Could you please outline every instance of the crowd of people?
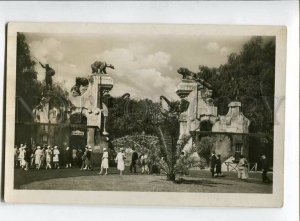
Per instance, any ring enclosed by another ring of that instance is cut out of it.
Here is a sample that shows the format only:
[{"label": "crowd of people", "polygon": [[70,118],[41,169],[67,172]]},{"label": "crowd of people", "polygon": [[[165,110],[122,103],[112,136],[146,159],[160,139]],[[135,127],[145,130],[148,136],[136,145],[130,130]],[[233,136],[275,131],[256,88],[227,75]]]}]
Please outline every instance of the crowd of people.
[{"label": "crowd of people", "polygon": [[[34,169],[38,170],[43,169],[49,170],[50,169],[60,169],[62,166],[66,168],[70,168],[73,166],[80,167],[80,170],[93,170],[92,161],[92,150],[91,146],[87,146],[83,149],[77,148],[71,148],[67,146],[66,148],[60,148],[57,146],[33,146],[31,147],[26,144],[20,144],[20,146],[16,145],[14,149],[15,167],[20,168],[26,171],[30,169]],[[140,165],[142,173],[149,174],[150,170],[149,171],[148,157],[147,153],[141,153],[139,157],[137,152],[133,149],[130,166],[130,172],[137,173],[137,165]],[[126,155],[124,150],[125,149],[121,148],[114,159],[121,176],[125,169],[125,165]],[[102,157],[100,170],[99,174],[103,174],[107,175],[109,166],[109,153],[107,148],[103,148],[103,153]]]},{"label": "crowd of people", "polygon": [[[86,146],[84,149],[67,147],[63,148],[58,148],[58,146],[34,146],[30,147],[26,144],[20,144],[20,146],[15,146],[14,152],[15,160],[15,167],[20,168],[26,171],[30,169],[34,169],[38,170],[43,169],[60,169],[61,165],[67,168],[71,168],[72,166],[76,166],[80,168],[80,170],[93,170],[92,161],[92,150],[91,146]],[[130,165],[129,167],[130,173],[137,173],[137,166],[139,166],[142,174],[149,174],[152,169],[150,165],[150,160],[147,152],[143,152],[138,154],[133,147],[130,156]],[[223,177],[222,169],[221,154],[216,155],[213,151],[210,160],[210,169],[212,177]],[[249,173],[249,165],[247,160],[242,154],[236,163],[238,178],[245,181],[249,178],[248,171]],[[125,169],[126,161],[126,154],[124,148],[120,148],[114,159],[115,162],[120,175],[122,175]],[[107,148],[103,148],[103,152],[99,174],[107,175],[109,172],[109,162],[110,156]],[[262,180],[265,184],[271,182],[267,175],[269,167],[266,155],[262,155],[261,158]]]},{"label": "crowd of people", "polygon": [[[244,181],[247,181],[249,177],[249,164],[245,156],[241,155],[240,155],[236,166],[237,170],[238,178]],[[211,169],[210,167],[211,173],[213,178],[218,177],[222,177],[223,175],[221,169],[221,164],[222,166],[221,160],[221,156],[220,154],[216,155],[216,153],[212,151],[212,155],[210,159],[210,163]],[[268,178],[267,173],[269,171],[269,167],[266,155],[263,154],[260,159],[262,174],[262,180],[264,183],[268,183],[273,182]]]},{"label": "crowd of people", "polygon": [[[129,167],[130,173],[137,173],[137,166],[140,166],[142,175],[143,173],[148,174],[150,173],[149,162],[149,158],[147,153],[143,151],[140,155],[140,157],[134,148],[132,149],[131,150],[131,154],[130,165]],[[125,170],[126,158],[126,154],[124,148],[120,148],[114,160],[117,165],[117,169],[119,170],[120,175],[122,175],[124,170]],[[108,149],[104,148],[102,160],[101,165],[101,169],[99,173],[100,174],[102,174],[105,169],[105,175],[109,174],[108,173],[108,166],[109,168],[108,162],[109,156]]]},{"label": "crowd of people", "polygon": [[26,144],[20,144],[20,146],[15,145],[14,151],[15,167],[20,168],[26,171],[30,169],[38,169],[36,170],[44,169],[48,170],[49,169],[59,169],[62,165],[66,168],[71,168],[73,164],[73,166],[79,166],[81,170],[92,170],[91,154],[92,150],[91,146],[86,146],[85,149],[75,148],[71,148],[67,146],[66,148],[60,148],[57,146],[50,147],[52,146],[31,146],[31,147]]}]

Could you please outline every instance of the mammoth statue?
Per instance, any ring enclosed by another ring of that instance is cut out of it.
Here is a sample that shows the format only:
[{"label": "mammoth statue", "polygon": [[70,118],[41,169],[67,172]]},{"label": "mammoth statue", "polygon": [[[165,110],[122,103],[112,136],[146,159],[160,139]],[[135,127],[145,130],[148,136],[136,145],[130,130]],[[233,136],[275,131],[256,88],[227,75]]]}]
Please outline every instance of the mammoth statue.
[{"label": "mammoth statue", "polygon": [[107,68],[115,69],[113,68],[115,67],[111,64],[107,64],[106,62],[98,61],[96,61],[92,64],[91,65],[92,73],[95,74],[107,74],[106,69]]}]

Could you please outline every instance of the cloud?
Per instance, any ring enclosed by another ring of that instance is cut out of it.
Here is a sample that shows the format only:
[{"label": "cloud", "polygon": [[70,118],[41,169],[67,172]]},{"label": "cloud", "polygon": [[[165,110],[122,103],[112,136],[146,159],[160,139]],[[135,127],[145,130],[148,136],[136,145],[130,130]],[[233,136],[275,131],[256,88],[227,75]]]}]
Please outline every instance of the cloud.
[{"label": "cloud", "polygon": [[62,61],[64,57],[61,47],[62,47],[61,42],[53,38],[46,38],[40,41],[33,41],[29,44],[31,51],[32,55],[38,59],[42,62],[46,63],[57,62]]},{"label": "cloud", "polygon": [[175,90],[178,82],[176,80],[169,77],[164,73],[173,69],[174,68],[170,65],[171,55],[162,51],[158,51],[150,52],[148,48],[144,45],[136,44],[131,44],[123,48],[114,48],[110,50],[105,50],[103,53],[95,55],[97,59],[111,63],[115,66],[116,70],[108,70],[108,73],[112,73],[111,75],[116,83],[112,92],[112,95],[121,95],[127,92],[132,94],[133,96],[143,98],[147,97],[153,99],[155,99],[161,95],[174,98],[176,97]]},{"label": "cloud", "polygon": [[226,56],[230,54],[230,49],[226,47],[222,47],[221,49],[220,47],[220,51],[221,55],[222,55]]},{"label": "cloud", "polygon": [[[111,92],[112,96],[120,96],[127,92],[132,94],[132,96],[143,98],[147,97],[153,99],[157,98],[161,95],[174,99],[179,99],[175,92],[177,86],[180,81],[180,76],[176,73],[176,69],[182,66],[197,70],[199,64],[207,65],[211,67],[216,67],[227,61],[227,55],[239,49],[234,43],[230,44],[226,41],[210,38],[204,41],[193,40],[182,43],[167,41],[152,42],[151,40],[137,41],[130,39],[124,40],[123,38],[120,44],[116,39],[116,44],[111,44],[111,39],[102,39],[100,44],[99,38],[94,38],[89,41],[83,43],[81,37],[74,41],[54,35],[48,35],[38,38],[33,38],[29,43],[32,55],[36,57],[43,63],[49,63],[52,68],[57,72],[54,78],[54,82],[65,82],[65,87],[69,91],[74,84],[76,77],[85,77],[91,74],[90,64],[94,61],[98,60],[113,64],[116,70],[107,69],[114,81],[114,86]],[[45,76],[45,71],[40,65],[36,65],[39,80],[44,80]]]},{"label": "cloud", "polygon": [[[64,60],[64,54],[63,50],[62,43],[54,38],[45,38],[40,40],[36,40],[29,43],[31,54],[41,62],[44,64],[48,63],[56,72],[53,78],[54,82],[60,82],[60,83],[64,82],[65,88],[69,91],[74,84],[76,76],[81,72],[80,68],[76,65],[71,63]],[[38,73],[38,80],[43,81],[45,78],[45,69],[38,64],[36,66],[36,70]]]},{"label": "cloud", "polygon": [[227,56],[231,53],[232,49],[226,46],[222,46],[220,43],[214,42],[210,42],[204,46],[204,51],[205,49],[206,53],[212,54],[214,56],[219,56],[217,57],[225,59],[224,62],[226,62]]},{"label": "cloud", "polygon": [[209,42],[205,47],[205,48],[208,52],[213,53],[218,51],[220,47],[218,43],[214,42]]}]

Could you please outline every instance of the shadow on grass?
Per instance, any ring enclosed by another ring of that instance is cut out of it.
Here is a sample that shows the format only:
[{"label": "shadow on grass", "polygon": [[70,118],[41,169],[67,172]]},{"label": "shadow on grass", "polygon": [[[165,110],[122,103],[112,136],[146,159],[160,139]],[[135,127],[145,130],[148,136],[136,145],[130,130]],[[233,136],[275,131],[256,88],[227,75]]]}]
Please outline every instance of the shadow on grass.
[{"label": "shadow on grass", "polygon": [[[59,170],[54,169],[48,170],[43,169],[39,170],[32,169],[28,171],[24,171],[20,169],[15,169],[14,172],[14,188],[16,189],[20,189],[22,185],[24,185],[37,181],[43,181],[60,178],[82,177],[85,176],[102,176],[119,175],[119,171],[115,168],[113,167],[108,169],[108,175],[99,175],[98,173],[100,172],[100,168],[95,168],[92,170],[80,170],[80,168],[74,167],[67,169],[62,168]],[[123,174],[126,175],[141,175],[141,173],[130,173],[128,168],[126,168]]]},{"label": "shadow on grass", "polygon": [[20,169],[15,169],[14,174],[14,188],[19,190],[22,185],[37,181],[42,181],[59,178],[75,177],[84,176],[93,176],[98,175],[99,171],[98,169],[90,171],[85,171],[81,170],[78,168],[74,168],[70,169],[63,169],[57,170],[53,169],[51,170],[47,170],[41,169],[43,170],[35,170],[33,169],[29,171],[24,171]]},{"label": "shadow on grass", "polygon": [[206,179],[201,180],[187,179],[180,178],[176,180],[175,179],[174,183],[179,184],[188,184],[199,185],[212,187],[216,187],[218,185],[233,185],[231,184],[223,183],[219,182],[215,182],[210,180],[204,180]]}]

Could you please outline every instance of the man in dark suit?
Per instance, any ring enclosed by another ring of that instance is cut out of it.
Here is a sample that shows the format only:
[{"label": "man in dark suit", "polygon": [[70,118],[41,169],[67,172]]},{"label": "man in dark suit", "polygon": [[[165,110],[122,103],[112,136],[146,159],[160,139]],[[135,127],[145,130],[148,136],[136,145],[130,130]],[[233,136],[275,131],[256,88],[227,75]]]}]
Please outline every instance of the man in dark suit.
[{"label": "man in dark suit", "polygon": [[262,175],[262,181],[265,183],[269,183],[272,181],[267,177],[267,173],[269,169],[268,161],[266,157],[266,155],[262,155],[261,158]]},{"label": "man in dark suit", "polygon": [[216,163],[217,159],[215,153],[216,152],[212,152],[211,160],[210,165],[211,165],[211,169],[212,177],[214,178]]},{"label": "man in dark suit", "polygon": [[135,148],[133,148],[132,156],[131,158],[130,171],[132,174],[132,170],[133,168],[133,172],[136,173],[136,164],[138,159],[138,155],[136,151],[135,152]]}]

